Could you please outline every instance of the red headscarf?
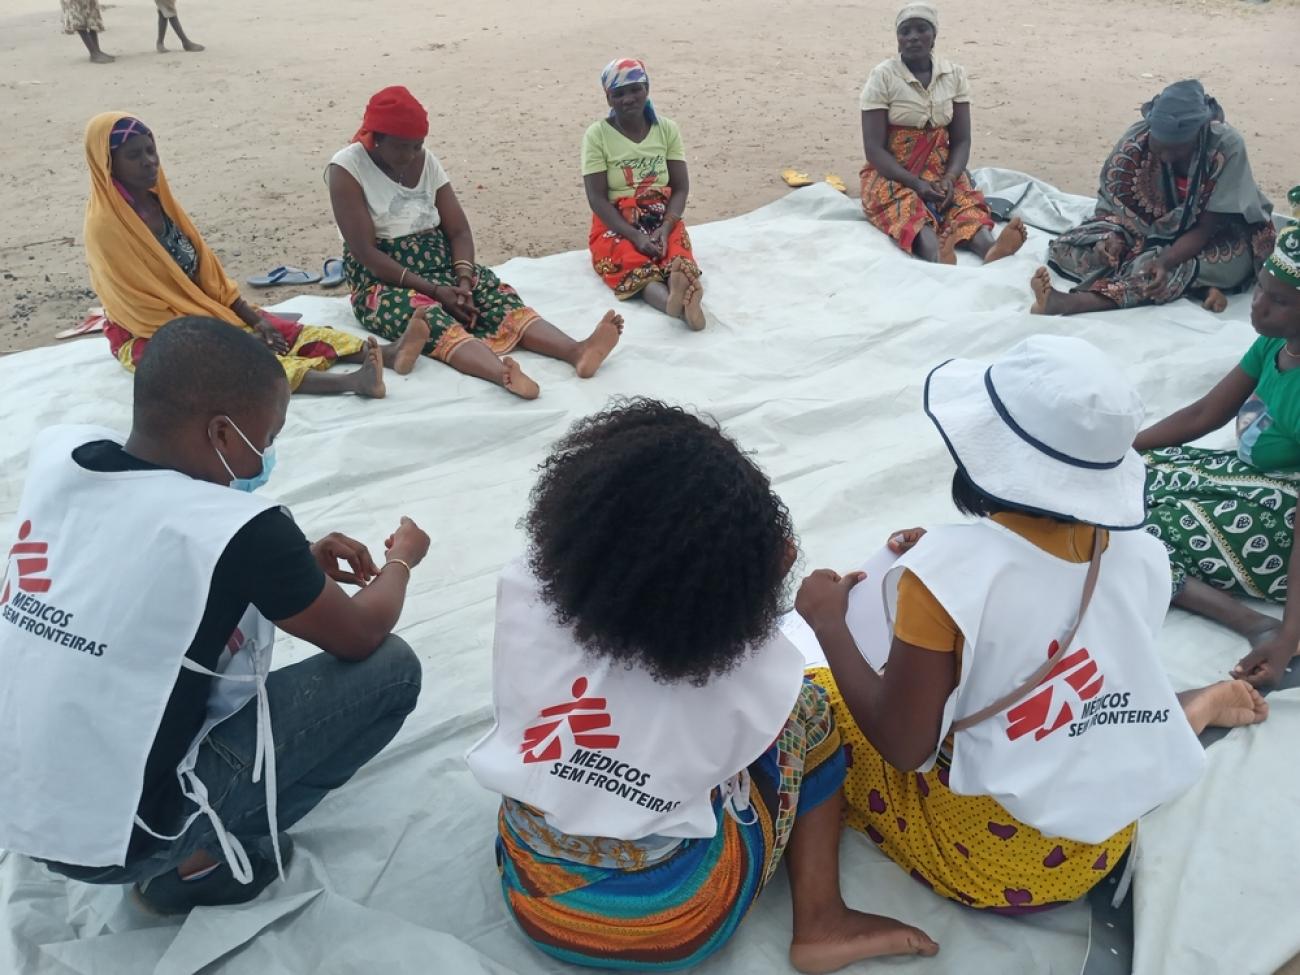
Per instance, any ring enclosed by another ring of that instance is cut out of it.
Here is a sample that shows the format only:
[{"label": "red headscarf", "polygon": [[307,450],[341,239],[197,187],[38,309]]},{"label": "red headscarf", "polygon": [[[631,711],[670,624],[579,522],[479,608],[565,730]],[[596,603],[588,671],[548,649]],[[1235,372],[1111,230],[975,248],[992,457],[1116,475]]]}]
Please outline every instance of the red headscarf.
[{"label": "red headscarf", "polygon": [[424,108],[404,86],[389,86],[374,94],[367,103],[361,127],[353,137],[353,142],[360,142],[368,149],[374,149],[373,135],[377,133],[408,140],[422,140],[427,136],[429,129],[428,115]]}]

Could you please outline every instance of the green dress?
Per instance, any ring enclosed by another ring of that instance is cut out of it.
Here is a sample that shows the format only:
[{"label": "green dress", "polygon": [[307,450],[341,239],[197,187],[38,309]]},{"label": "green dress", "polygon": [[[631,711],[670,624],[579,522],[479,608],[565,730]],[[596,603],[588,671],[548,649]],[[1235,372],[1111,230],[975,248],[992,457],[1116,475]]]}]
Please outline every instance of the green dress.
[{"label": "green dress", "polygon": [[1171,559],[1174,593],[1180,591],[1189,575],[1225,591],[1284,604],[1287,594],[1287,573],[1294,535],[1297,496],[1300,491],[1300,368],[1280,373],[1276,362],[1286,340],[1260,337],[1241,360],[1240,367],[1256,381],[1256,390],[1240,410],[1237,421],[1238,448],[1234,452],[1182,446],[1148,452],[1146,530],[1164,543]]}]

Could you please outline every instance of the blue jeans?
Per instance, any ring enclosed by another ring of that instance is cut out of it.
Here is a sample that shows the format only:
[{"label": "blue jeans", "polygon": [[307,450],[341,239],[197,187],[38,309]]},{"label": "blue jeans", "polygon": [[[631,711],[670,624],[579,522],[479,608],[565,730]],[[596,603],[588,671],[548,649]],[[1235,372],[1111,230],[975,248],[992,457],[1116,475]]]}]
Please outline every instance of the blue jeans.
[{"label": "blue jeans", "polygon": [[[331,791],[338,788],[391,741],[415,706],[421,686],[421,664],[409,645],[392,634],[367,660],[346,662],[324,653],[270,673],[267,684],[277,766],[278,826],[282,832],[300,820]],[[199,749],[195,771],[208,790],[210,803],[229,833],[239,839],[249,853],[271,854],[264,781],[252,782],[256,742],[256,707],[251,703],[211,731]],[[221,851],[211,820],[200,815],[178,839],[122,867],[93,868],[47,863],[53,871],[88,884],[125,884],[143,882],[174,868],[200,850],[220,859]],[[149,824],[160,832],[176,832],[184,822],[183,817],[171,825]]]}]

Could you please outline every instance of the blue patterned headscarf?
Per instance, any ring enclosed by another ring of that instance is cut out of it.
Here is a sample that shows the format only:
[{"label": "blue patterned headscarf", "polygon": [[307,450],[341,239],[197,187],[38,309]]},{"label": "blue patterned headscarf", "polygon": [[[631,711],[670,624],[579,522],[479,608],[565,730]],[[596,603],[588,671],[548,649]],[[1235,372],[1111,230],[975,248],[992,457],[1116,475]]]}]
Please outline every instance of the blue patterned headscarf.
[{"label": "blue patterned headscarf", "polygon": [[123,117],[116,122],[110,131],[109,140],[109,146],[110,152],[119,148],[130,138],[136,135],[152,136],[151,130],[139,120],[132,117]]},{"label": "blue patterned headscarf", "polygon": [[[624,86],[634,84],[645,84],[649,89],[649,79],[644,63],[638,59],[624,58],[616,58],[607,64],[601,74],[601,85],[606,94]],[[658,120],[651,100],[647,99],[644,111],[646,120],[652,125]]]}]

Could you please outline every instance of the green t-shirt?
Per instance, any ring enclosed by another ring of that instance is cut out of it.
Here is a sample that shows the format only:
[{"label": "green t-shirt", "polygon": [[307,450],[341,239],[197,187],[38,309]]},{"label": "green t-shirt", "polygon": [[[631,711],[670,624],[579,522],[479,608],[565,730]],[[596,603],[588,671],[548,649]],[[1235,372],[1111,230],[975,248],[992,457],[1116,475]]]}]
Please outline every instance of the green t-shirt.
[{"label": "green t-shirt", "polygon": [[591,125],[584,135],[582,150],[582,176],[603,172],[607,174],[610,201],[637,195],[638,190],[666,187],[669,182],[667,162],[686,160],[677,123],[660,116],[640,144],[629,140],[604,119]]},{"label": "green t-shirt", "polygon": [[1260,337],[1252,345],[1240,363],[1241,368],[1257,382],[1256,390],[1239,411],[1237,420],[1238,454],[1241,460],[1262,471],[1277,472],[1300,471],[1300,368],[1280,373],[1277,367],[1277,359],[1286,339]]}]

